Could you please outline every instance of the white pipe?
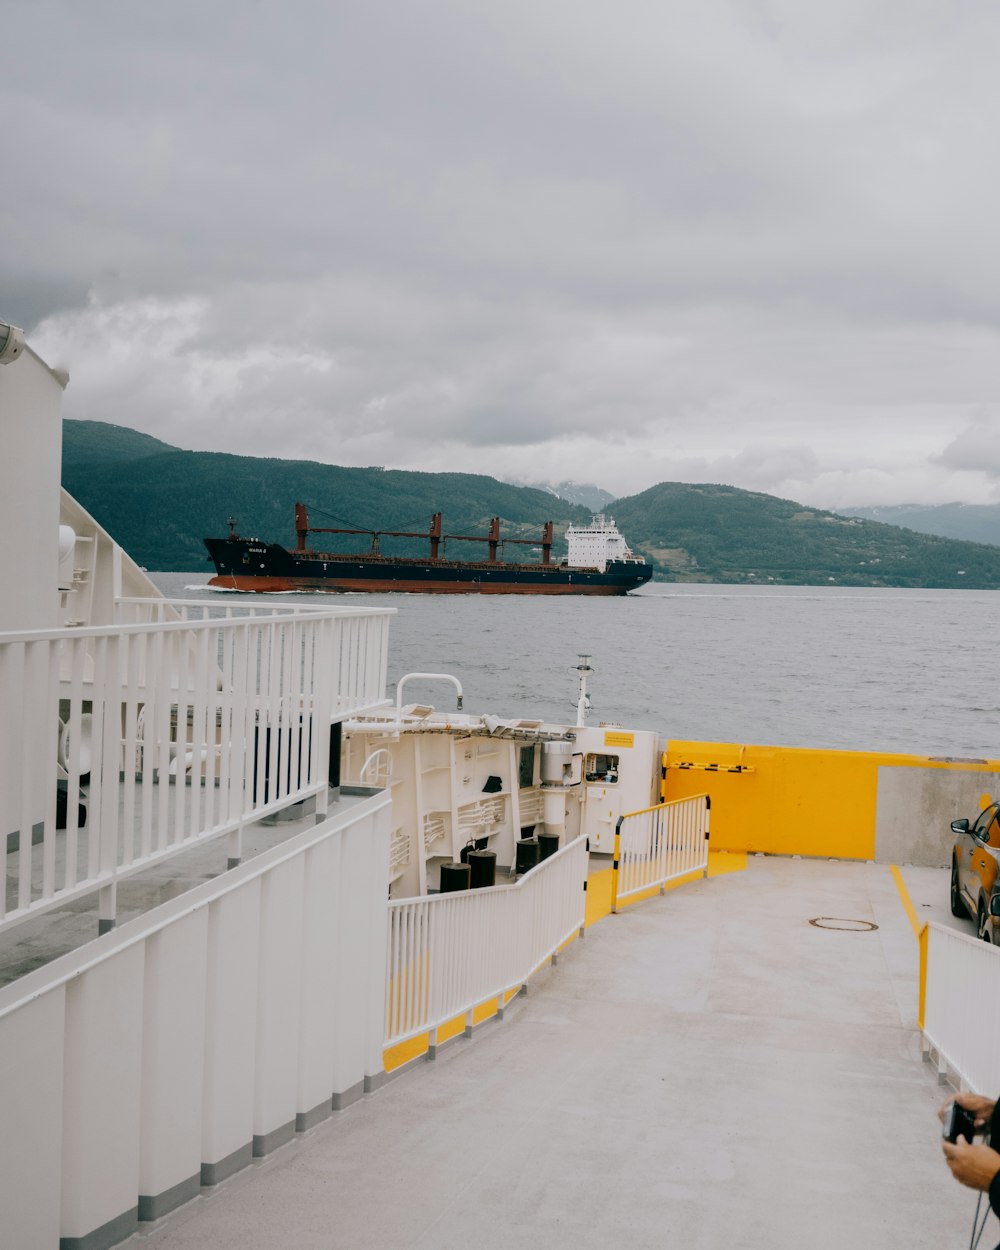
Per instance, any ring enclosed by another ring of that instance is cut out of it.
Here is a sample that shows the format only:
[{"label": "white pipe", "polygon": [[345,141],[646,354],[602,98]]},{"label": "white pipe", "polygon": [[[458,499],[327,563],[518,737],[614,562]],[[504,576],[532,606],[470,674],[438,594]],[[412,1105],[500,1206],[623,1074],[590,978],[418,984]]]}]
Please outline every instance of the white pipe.
[{"label": "white pipe", "polygon": [[462,710],[463,704],[463,692],[461,684],[457,678],[450,674],[440,673],[415,672],[404,675],[399,681],[397,685],[396,701],[397,719],[402,709],[402,693],[404,684],[412,679],[443,680],[451,682],[457,690],[457,710]]}]

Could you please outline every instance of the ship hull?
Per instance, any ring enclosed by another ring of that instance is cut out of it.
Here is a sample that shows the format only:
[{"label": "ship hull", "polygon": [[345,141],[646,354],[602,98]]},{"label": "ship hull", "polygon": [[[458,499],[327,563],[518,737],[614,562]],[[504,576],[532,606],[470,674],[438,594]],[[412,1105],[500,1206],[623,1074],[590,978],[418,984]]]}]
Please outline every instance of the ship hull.
[{"label": "ship hull", "polygon": [[540,564],[480,563],[389,557],[353,557],[291,553],[279,545],[244,539],[205,539],[217,572],[208,585],[225,589],[262,593],[307,592],[380,593],[580,595],[623,595],[650,580],[651,567],[640,562],[622,561],[610,563],[605,571]]}]

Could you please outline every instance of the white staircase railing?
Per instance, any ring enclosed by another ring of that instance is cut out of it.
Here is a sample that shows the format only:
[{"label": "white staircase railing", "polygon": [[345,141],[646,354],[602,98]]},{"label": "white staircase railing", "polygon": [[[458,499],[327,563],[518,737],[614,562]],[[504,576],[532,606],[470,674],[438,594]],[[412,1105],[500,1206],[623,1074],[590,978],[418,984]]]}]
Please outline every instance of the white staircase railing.
[{"label": "white staircase railing", "polygon": [[[0,897],[0,930],[42,911],[100,889],[102,922],[114,920],[114,887],[120,877],[212,837],[238,833],[246,823],[312,796],[325,811],[331,721],[384,700],[388,610],[283,612],[50,631],[0,634],[0,838],[5,841]],[[172,606],[162,600],[148,612],[169,615]]]},{"label": "white staircase railing", "polygon": [[618,822],[615,842],[612,905],[613,912],[621,901],[657,887],[662,888],[670,881],[698,871],[707,872],[710,804],[709,795],[701,795],[662,804],[622,816]]},{"label": "white staircase railing", "polygon": [[443,1024],[465,1013],[470,1025],[472,1008],[525,983],[531,974],[584,924],[588,857],[586,839],[580,837],[540,863],[515,884],[389,902],[386,1019],[386,1047],[425,1033],[431,1033]]}]

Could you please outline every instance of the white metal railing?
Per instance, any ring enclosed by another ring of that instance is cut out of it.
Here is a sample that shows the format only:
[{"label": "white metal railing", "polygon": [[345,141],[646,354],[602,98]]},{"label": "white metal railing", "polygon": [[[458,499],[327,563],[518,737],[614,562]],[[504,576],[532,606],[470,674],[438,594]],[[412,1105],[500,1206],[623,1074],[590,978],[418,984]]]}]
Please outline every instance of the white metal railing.
[{"label": "white metal railing", "polygon": [[993,1097],[1000,1086],[1000,1048],[996,1045],[1000,1031],[1000,949],[970,936],[932,922],[927,928],[927,951],[923,1031],[925,1040],[937,1052],[942,1069],[951,1068],[965,1087]]},{"label": "white metal railing", "polygon": [[617,824],[614,857],[612,911],[616,910],[619,902],[693,872],[707,870],[710,804],[709,795],[700,795],[666,803],[622,816]]},{"label": "white metal railing", "polygon": [[115,600],[116,621],[122,624],[162,622],[179,619],[190,621],[215,621],[252,618],[333,616],[336,623],[327,657],[335,672],[334,697],[331,714],[334,719],[384,704],[388,659],[389,624],[395,608],[337,607],[334,611],[323,605],[276,602],[272,600],[249,602],[243,596],[234,602],[224,595],[222,603],[191,600],[122,597]]},{"label": "white metal railing", "polygon": [[389,902],[386,1007],[386,1046],[428,1032],[432,1032],[446,1022],[471,1011],[477,1005],[525,983],[533,971],[584,925],[588,857],[586,839],[578,838],[536,866],[515,884]]},{"label": "white metal railing", "polygon": [[[224,833],[237,837],[244,824],[313,795],[325,806],[331,719],[384,697],[387,613],[322,611],[249,614],[200,621],[164,620],[156,623],[0,635],[0,838],[7,839],[0,904],[0,929],[86,893],[101,889],[101,918],[114,919],[114,884],[120,876]],[[168,613],[162,600],[154,611]]]}]

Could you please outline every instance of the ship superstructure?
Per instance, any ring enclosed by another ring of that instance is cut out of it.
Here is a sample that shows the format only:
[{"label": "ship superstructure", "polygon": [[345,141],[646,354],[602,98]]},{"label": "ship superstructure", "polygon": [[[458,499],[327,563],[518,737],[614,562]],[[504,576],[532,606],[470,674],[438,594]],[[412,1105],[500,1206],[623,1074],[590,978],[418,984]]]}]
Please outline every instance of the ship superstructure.
[{"label": "ship superstructure", "polygon": [[566,562],[569,567],[594,567],[603,572],[612,563],[629,563],[644,564],[640,557],[635,556],[617,527],[613,517],[607,517],[603,514],[596,514],[588,526],[569,525],[566,532],[568,551]]}]

